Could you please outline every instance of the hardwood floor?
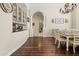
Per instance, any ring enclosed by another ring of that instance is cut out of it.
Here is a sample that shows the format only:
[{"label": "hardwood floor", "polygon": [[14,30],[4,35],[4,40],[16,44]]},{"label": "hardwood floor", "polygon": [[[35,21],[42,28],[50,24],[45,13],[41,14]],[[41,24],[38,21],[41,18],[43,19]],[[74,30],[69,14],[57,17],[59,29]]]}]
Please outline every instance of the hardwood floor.
[{"label": "hardwood floor", "polygon": [[34,38],[29,38],[25,44],[12,54],[11,56],[75,56],[73,55],[78,56],[79,54],[79,47],[76,48],[76,53],[74,54],[72,50],[72,46],[68,48],[70,49],[69,50],[67,53],[65,45],[61,45],[61,47],[59,48],[56,47],[58,46],[54,44],[54,38],[50,37],[32,37]]}]

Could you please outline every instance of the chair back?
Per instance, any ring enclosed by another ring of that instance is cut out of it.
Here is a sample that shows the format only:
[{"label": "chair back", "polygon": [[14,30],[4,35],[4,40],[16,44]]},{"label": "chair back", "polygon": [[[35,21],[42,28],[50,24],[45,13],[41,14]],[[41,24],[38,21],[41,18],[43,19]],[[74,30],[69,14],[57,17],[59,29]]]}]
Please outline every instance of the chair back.
[{"label": "chair back", "polygon": [[74,42],[75,44],[79,44],[79,31],[75,31],[74,33],[73,31],[74,37]]},{"label": "chair back", "polygon": [[55,39],[59,39],[57,38],[58,36],[58,29],[53,29],[53,32]]}]

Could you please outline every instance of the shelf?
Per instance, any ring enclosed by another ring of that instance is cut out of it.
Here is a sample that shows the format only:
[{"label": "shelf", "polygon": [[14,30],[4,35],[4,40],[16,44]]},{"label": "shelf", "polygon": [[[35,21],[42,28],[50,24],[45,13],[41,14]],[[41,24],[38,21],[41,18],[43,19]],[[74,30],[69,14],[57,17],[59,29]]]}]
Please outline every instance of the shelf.
[{"label": "shelf", "polygon": [[19,22],[13,21],[13,23],[25,25],[25,23],[21,22]]}]

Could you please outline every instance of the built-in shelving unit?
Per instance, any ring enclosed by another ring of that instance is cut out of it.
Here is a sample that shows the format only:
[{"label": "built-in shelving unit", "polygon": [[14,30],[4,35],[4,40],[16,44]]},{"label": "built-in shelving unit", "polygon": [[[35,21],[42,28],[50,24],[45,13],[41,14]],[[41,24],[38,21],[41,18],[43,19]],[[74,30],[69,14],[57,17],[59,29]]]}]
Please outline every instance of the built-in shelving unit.
[{"label": "built-in shelving unit", "polygon": [[19,4],[13,3],[13,15],[12,13],[13,19],[13,32],[18,32],[23,31],[27,29],[27,13],[26,6],[23,4]]}]

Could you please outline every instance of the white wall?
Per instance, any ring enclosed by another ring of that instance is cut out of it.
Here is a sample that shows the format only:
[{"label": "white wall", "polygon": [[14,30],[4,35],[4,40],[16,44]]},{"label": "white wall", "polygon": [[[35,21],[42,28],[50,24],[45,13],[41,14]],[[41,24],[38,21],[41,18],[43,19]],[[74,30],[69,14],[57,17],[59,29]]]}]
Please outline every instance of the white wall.
[{"label": "white wall", "polygon": [[73,23],[75,24],[72,24],[76,27],[75,28],[79,29],[79,3],[77,7],[75,11],[74,9],[73,19],[74,17],[73,21],[74,19]]},{"label": "white wall", "polygon": [[77,8],[73,10],[75,11],[72,12],[72,18],[71,16],[72,20],[72,28],[76,28],[79,29],[79,4],[77,4]]},{"label": "white wall", "polygon": [[71,14],[71,28],[76,28],[76,15],[78,7],[76,9],[75,8]]},{"label": "white wall", "polygon": [[[0,7],[0,55],[10,55],[12,53],[17,49],[28,39],[29,35],[28,36],[29,33],[28,32],[30,31],[28,30],[29,28],[28,29],[24,31],[13,33],[12,32],[12,13],[4,13],[2,9]],[[27,24],[28,26],[29,27],[29,23]]]},{"label": "white wall", "polygon": [[[52,29],[57,27],[58,28],[64,29],[64,28],[70,28],[72,26],[70,24],[71,17],[70,14],[62,15],[59,13],[59,9],[65,5],[61,3],[45,4],[44,3],[42,4],[41,2],[40,4],[29,4],[30,5],[30,15],[31,15],[31,21],[34,21],[32,20],[32,17],[35,12],[39,11],[42,12],[44,14],[44,32],[43,32],[43,35],[44,37],[51,37],[52,36]],[[52,18],[58,17],[60,16],[65,18],[67,18],[69,23],[66,23],[66,24],[61,24],[59,25],[59,24],[52,23]],[[31,26],[31,31],[30,32],[31,32],[31,36],[33,36],[33,29],[32,26]],[[33,25],[31,24],[31,25]],[[58,26],[57,25],[58,25]]]},{"label": "white wall", "polygon": [[76,16],[74,20],[77,21],[75,23],[77,24],[75,25],[78,30],[79,28],[79,3],[76,10],[76,14],[73,15]]}]

